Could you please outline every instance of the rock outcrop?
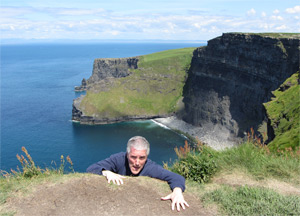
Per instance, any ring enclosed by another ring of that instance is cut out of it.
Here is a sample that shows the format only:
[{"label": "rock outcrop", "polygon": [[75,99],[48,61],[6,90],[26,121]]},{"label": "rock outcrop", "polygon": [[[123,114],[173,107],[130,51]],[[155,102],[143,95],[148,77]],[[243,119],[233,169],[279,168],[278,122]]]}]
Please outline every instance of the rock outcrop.
[{"label": "rock outcrop", "polygon": [[131,57],[129,58],[103,58],[95,59],[93,64],[93,68],[92,75],[88,80],[84,79],[83,78],[81,86],[75,86],[75,91],[85,91],[89,89],[90,89],[91,85],[95,85],[94,84],[107,78],[116,78],[125,77],[130,75],[130,69],[137,69],[138,65],[139,57]]},{"label": "rock outcrop", "polygon": [[[125,77],[130,75],[130,69],[137,69],[137,65],[139,58],[137,57],[133,57],[129,58],[103,58],[94,60],[92,76],[87,80],[83,78],[81,86],[75,86],[75,91],[85,91],[90,89],[98,85],[109,85],[111,78],[116,78]],[[84,96],[82,96],[73,100],[72,119],[73,121],[77,121],[84,124],[103,124],[124,121],[131,119],[125,116],[121,118],[111,119],[93,116],[84,115],[84,111],[80,107],[81,102]],[[143,117],[137,116],[133,119],[143,119]],[[149,116],[148,118],[153,118]]]},{"label": "rock outcrop", "polygon": [[110,58],[102,59],[104,58],[94,60],[92,76],[87,80],[88,85],[89,84],[97,82],[106,78],[112,77],[114,78],[125,77],[129,75],[130,73],[129,69],[137,69],[138,65],[137,66],[138,61],[138,57],[134,57],[130,58]]},{"label": "rock outcrop", "polygon": [[232,137],[240,137],[251,128],[257,129],[265,118],[265,111],[262,103],[270,100],[271,92],[280,86],[285,80],[299,69],[299,38],[289,39],[290,38],[271,37],[255,34],[226,33],[221,36],[209,41],[207,46],[195,50],[184,91],[185,112],[182,117],[184,121],[196,126],[218,129],[215,132],[217,136],[218,131],[228,131]]}]

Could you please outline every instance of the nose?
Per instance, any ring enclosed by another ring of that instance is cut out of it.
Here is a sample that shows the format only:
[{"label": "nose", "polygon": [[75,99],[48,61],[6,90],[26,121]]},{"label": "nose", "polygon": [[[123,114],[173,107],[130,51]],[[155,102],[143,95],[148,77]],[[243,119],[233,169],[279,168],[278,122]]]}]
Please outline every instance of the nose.
[{"label": "nose", "polygon": [[135,165],[138,166],[140,165],[140,160],[138,159],[135,160]]}]

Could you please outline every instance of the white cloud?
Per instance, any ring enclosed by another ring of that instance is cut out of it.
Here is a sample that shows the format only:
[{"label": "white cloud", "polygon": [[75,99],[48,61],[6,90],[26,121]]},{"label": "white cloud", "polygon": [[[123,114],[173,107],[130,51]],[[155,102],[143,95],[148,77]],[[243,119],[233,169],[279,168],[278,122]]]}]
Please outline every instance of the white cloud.
[{"label": "white cloud", "polygon": [[5,17],[14,17],[28,13],[32,13],[33,12],[32,8],[27,8],[23,7],[25,8],[11,7],[0,7],[0,17],[4,18]]},{"label": "white cloud", "polygon": [[87,10],[79,9],[61,9],[57,11],[57,14],[64,15],[75,16],[90,15],[97,14],[105,12],[105,10],[100,8],[101,9],[90,9],[92,10],[85,9]]},{"label": "white cloud", "polygon": [[253,8],[251,9],[248,11],[247,10],[247,15],[252,16],[256,14],[256,12]]},{"label": "white cloud", "polygon": [[274,15],[270,17],[272,18],[270,19],[275,20],[282,21],[283,19],[283,17],[281,16],[276,16]]},{"label": "white cloud", "polygon": [[300,13],[300,6],[296,6],[292,8],[287,8],[285,11],[290,14],[299,13]]},{"label": "white cloud", "polygon": [[286,25],[282,25],[275,28],[275,29],[279,31],[282,30],[286,30],[287,28],[287,26]]},{"label": "white cloud", "polygon": [[[0,10],[2,17],[0,20],[1,38],[14,38],[18,37],[29,38],[58,38],[81,39],[105,39],[109,38],[128,39],[133,39],[137,38],[142,39],[209,39],[220,35],[224,32],[252,32],[275,31],[286,30],[290,32],[298,32],[300,28],[296,25],[300,22],[298,14],[289,15],[288,13],[279,13],[279,10],[274,10],[272,16],[268,16],[265,11],[261,12],[261,16],[255,16],[258,12],[253,8],[246,13],[252,18],[234,15],[214,15],[207,13],[179,13],[175,12],[161,13],[144,13],[128,12],[124,14],[106,10],[99,8],[90,9],[72,8],[25,8],[7,7]],[[44,16],[40,20],[40,14]],[[298,9],[295,6],[293,10]]]}]

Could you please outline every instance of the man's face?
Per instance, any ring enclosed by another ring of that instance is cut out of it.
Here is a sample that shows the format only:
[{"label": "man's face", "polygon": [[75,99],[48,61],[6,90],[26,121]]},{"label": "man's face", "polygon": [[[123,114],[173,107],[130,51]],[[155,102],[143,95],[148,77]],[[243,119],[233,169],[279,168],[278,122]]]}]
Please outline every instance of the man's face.
[{"label": "man's face", "polygon": [[130,153],[129,153],[127,157],[128,157],[129,167],[131,171],[134,175],[137,175],[142,169],[147,159],[147,150],[137,150],[133,147],[131,147]]}]

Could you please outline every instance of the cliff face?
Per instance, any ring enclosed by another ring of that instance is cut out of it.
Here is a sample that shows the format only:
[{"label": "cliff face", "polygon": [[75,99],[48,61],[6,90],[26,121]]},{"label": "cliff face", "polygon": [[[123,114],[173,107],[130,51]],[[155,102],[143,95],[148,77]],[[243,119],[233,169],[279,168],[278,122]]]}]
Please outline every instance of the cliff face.
[{"label": "cliff face", "polygon": [[118,78],[125,77],[130,75],[130,69],[137,69],[138,65],[139,57],[132,57],[130,58],[107,58],[95,59],[93,64],[93,68],[92,75],[88,80],[84,79],[82,81],[81,86],[77,86],[75,87],[75,91],[85,91],[91,88],[91,86],[100,81],[102,81],[106,79],[107,78]]},{"label": "cliff face", "polygon": [[138,57],[133,57],[131,58],[115,58],[99,59],[95,59],[94,62],[93,67],[93,71],[92,76],[86,81],[90,84],[96,82],[109,77],[119,78],[128,76],[130,74],[129,69],[137,69]]},{"label": "cliff face", "polygon": [[258,126],[265,118],[265,114],[263,103],[271,99],[271,91],[275,90],[287,78],[299,69],[299,39],[275,38],[258,35],[227,33],[217,38],[210,40],[206,47],[198,48],[194,51],[193,57],[186,84],[184,88],[184,95],[185,111],[182,118],[187,122],[197,126],[216,128],[230,132],[233,137],[240,136],[249,131],[252,126],[256,130]]}]

